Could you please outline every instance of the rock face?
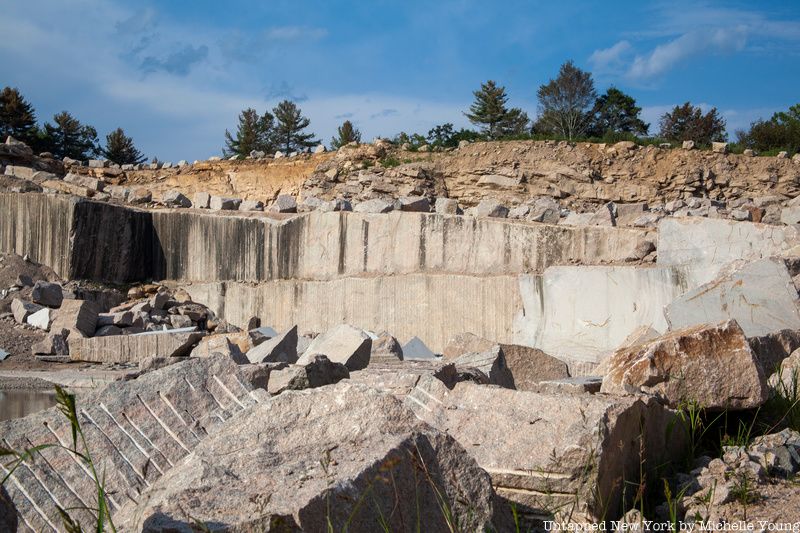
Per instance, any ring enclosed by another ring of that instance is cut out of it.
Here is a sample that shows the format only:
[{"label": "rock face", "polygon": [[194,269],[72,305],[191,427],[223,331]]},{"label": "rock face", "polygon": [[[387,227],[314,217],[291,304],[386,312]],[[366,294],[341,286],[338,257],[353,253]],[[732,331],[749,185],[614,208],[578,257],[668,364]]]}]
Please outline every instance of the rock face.
[{"label": "rock face", "polygon": [[639,448],[641,436],[647,466],[660,464],[680,447],[680,435],[665,448],[664,424],[672,415],[654,400],[585,395],[557,396],[463,383],[450,390],[436,378],[424,378],[404,402],[423,420],[450,434],[459,441],[490,475],[499,496],[515,503],[520,514],[550,516],[556,510],[556,517],[572,516],[574,520],[613,519],[621,512],[623,497],[632,498],[622,482],[639,480]]},{"label": "rock face", "polygon": [[622,349],[614,354],[606,363],[608,369],[603,381],[602,392],[612,394],[644,393],[654,395],[673,407],[677,407],[683,402],[695,401],[701,407],[714,410],[755,408],[763,404],[767,397],[767,387],[764,373],[742,330],[734,320],[714,325],[702,325],[671,332],[650,342]]},{"label": "rock face", "polygon": [[[115,519],[124,505],[136,505],[145,489],[182,460],[202,440],[216,431],[224,422],[266,396],[251,393],[232,361],[221,358],[188,360],[144,375],[132,381],[118,382],[102,390],[77,397],[77,412],[98,472],[104,472],[110,510]],[[63,450],[48,448],[32,462],[28,461],[13,474],[5,487],[22,524],[35,531],[62,530],[61,521],[54,500],[64,507],[76,509],[72,515],[84,525],[93,523],[91,515],[81,509],[97,495],[88,470]],[[5,444],[21,451],[37,445],[59,442],[66,446],[71,445],[70,423],[55,407],[24,418],[0,422],[0,430]],[[123,520],[114,520],[121,526]]]},{"label": "rock face", "polygon": [[396,338],[391,335],[387,332],[382,332],[377,338],[372,340],[370,364],[381,361],[386,362],[392,362],[401,361],[404,359],[402,347]]},{"label": "rock face", "polygon": [[369,365],[372,340],[364,331],[346,324],[332,328],[332,329],[314,339],[303,355],[297,362],[298,366],[312,363],[314,355],[325,355],[333,362],[344,364],[350,371],[364,369]]},{"label": "rock face", "polygon": [[440,532],[452,531],[441,509],[448,508],[463,531],[482,531],[491,525],[493,492],[488,477],[460,445],[450,437],[416,420],[411,412],[394,398],[360,386],[342,384],[321,389],[283,394],[232,419],[223,430],[203,441],[183,463],[177,466],[143,493],[137,505],[125,511],[123,520],[132,530],[173,531],[190,528],[187,511],[193,519],[230,531],[326,531],[330,524],[334,531],[372,531],[382,523],[389,531],[406,531],[414,524],[424,524],[425,531]]},{"label": "rock face", "polygon": [[780,329],[800,329],[800,313],[796,288],[783,261],[776,259],[762,259],[744,265],[682,295],[666,306],[664,313],[672,329],[679,329],[694,325],[719,322],[729,319],[735,319],[747,337],[761,336]]}]

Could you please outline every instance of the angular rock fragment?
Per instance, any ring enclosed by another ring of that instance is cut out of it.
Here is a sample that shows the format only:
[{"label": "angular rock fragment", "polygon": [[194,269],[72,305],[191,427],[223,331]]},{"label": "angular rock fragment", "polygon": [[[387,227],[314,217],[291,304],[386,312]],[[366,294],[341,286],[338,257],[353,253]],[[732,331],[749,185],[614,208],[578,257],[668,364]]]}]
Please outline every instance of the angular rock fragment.
[{"label": "angular rock fragment", "polygon": [[162,198],[162,203],[168,206],[183,208],[187,208],[192,207],[192,201],[183,194],[178,191],[174,190],[170,190],[165,193]]},{"label": "angular rock fragment", "polygon": [[374,198],[357,204],[353,209],[354,212],[367,213],[387,213],[394,210],[394,205],[384,200],[378,198]]},{"label": "angular rock fragment", "polygon": [[205,192],[198,192],[194,194],[192,203],[195,208],[203,209],[207,209],[210,207],[211,195]]},{"label": "angular rock fragment", "polygon": [[514,378],[506,363],[503,351],[499,345],[495,345],[489,350],[482,352],[467,353],[451,361],[457,369],[464,368],[474,368],[482,372],[488,379],[488,383],[506,388],[514,389]]},{"label": "angular rock fragment", "polygon": [[324,355],[333,362],[344,364],[350,371],[364,369],[369,363],[372,340],[364,331],[347,324],[342,324],[331,329],[315,338],[302,356],[297,361],[298,366],[312,363],[314,355]]},{"label": "angular rock fragment", "polygon": [[435,202],[434,210],[437,214],[441,214],[452,215],[462,214],[461,209],[459,208],[457,200],[449,198],[438,197]]},{"label": "angular rock fragment", "polygon": [[293,364],[298,361],[297,348],[298,337],[297,332],[297,327],[296,325],[283,333],[261,343],[247,351],[246,357],[250,363],[288,363]]},{"label": "angular rock fragment", "polygon": [[402,348],[397,339],[386,332],[382,332],[372,342],[370,364],[377,362],[389,362],[402,361],[404,358]]},{"label": "angular rock fragment", "polygon": [[61,307],[56,311],[51,327],[55,330],[67,329],[71,332],[77,332],[76,336],[90,336],[94,334],[97,325],[98,313],[96,305],[94,303],[84,300],[75,300],[67,299],[62,302]]},{"label": "angular rock fragment", "polygon": [[281,368],[273,368],[270,374],[267,390],[272,394],[279,394],[287,390],[300,390],[319,387],[334,384],[349,377],[350,373],[345,365],[333,362],[323,355],[314,355],[311,361],[304,365],[288,365]]},{"label": "angular rock fragment", "polygon": [[27,317],[26,322],[30,325],[39,329],[46,331],[48,330],[51,322],[51,309],[46,307],[31,314]]},{"label": "angular rock fragment", "polygon": [[31,295],[31,299],[34,303],[52,308],[58,308],[61,304],[63,300],[63,294],[61,285],[40,280],[35,283]]},{"label": "angular rock fragment", "polygon": [[295,199],[293,196],[281,194],[277,196],[273,203],[269,207],[269,212],[284,213],[293,213],[297,212],[297,204]]},{"label": "angular rock fragment", "polygon": [[[452,438],[419,422],[394,398],[363,387],[342,384],[321,389],[283,394],[243,413],[197,446],[192,454],[147,490],[119,519],[132,530],[171,531],[188,529],[191,522],[212,523],[220,529],[242,531],[374,531],[379,523],[390,531],[406,531],[414,524],[424,524],[424,530],[436,533],[450,531],[454,522],[465,531],[482,531],[491,527],[493,493],[488,477]],[[191,521],[185,514],[191,508]]]},{"label": "angular rock fragment", "polygon": [[480,201],[478,205],[474,209],[473,214],[477,217],[506,218],[509,212],[508,208],[503,205],[499,202],[495,200],[487,198]]},{"label": "angular rock fragment", "polygon": [[422,212],[426,213],[430,212],[431,208],[429,199],[425,197],[413,196],[401,197],[398,201],[400,211],[411,212]]},{"label": "angular rock fragment", "polygon": [[216,196],[212,196],[210,200],[210,209],[219,211],[220,210],[237,210],[241,203],[241,199],[233,198],[229,198]]},{"label": "angular rock fragment", "polygon": [[245,364],[249,362],[247,358],[244,354],[249,348],[249,337],[244,333],[230,333],[228,334],[217,334],[203,337],[192,350],[190,356],[193,357],[212,357],[218,354],[232,359],[238,364]]},{"label": "angular rock fragment", "polygon": [[402,348],[403,352],[403,356],[405,360],[432,360],[437,358],[435,353],[431,350],[428,347],[422,340],[415,336],[410,339]]},{"label": "angular rock fragment", "polygon": [[602,392],[610,394],[632,394],[643,393],[653,395],[675,408],[686,402],[695,402],[701,407],[712,410],[757,408],[768,398],[765,375],[742,330],[734,320],[718,324],[696,326],[668,333],[652,341],[616,351],[605,364],[608,370],[603,380]]},{"label": "angular rock fragment", "polygon": [[11,303],[11,311],[17,323],[22,324],[26,323],[27,318],[32,314],[42,309],[41,306],[22,300],[18,298],[14,298]]}]

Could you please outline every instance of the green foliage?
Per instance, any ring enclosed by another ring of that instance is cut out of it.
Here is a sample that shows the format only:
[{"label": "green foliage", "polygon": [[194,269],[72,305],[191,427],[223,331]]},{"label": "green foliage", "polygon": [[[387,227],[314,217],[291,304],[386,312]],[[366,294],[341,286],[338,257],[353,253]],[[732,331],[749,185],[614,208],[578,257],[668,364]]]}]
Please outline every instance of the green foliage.
[{"label": "green foliage", "polygon": [[393,156],[387,156],[387,157],[379,161],[383,168],[393,168],[398,166],[403,163],[397,158]]},{"label": "green foliage", "polygon": [[352,121],[347,120],[337,129],[337,136],[333,137],[331,141],[331,149],[336,150],[352,142],[361,143],[361,132],[353,126]]},{"label": "green foliage", "polygon": [[296,104],[288,100],[283,100],[272,110],[276,121],[274,139],[278,148],[286,152],[301,151],[315,145],[319,142],[314,139],[315,135],[312,133],[305,133],[302,131],[310,125],[310,120],[302,115],[301,111]]},{"label": "green foliage", "polygon": [[31,146],[36,145],[38,131],[35,112],[33,106],[25,100],[17,88],[5,87],[0,93],[0,142],[4,142],[6,137],[10,135],[16,139],[22,141]]},{"label": "green foliage", "polygon": [[62,519],[64,530],[70,533],[79,533],[83,531],[82,526],[70,515],[70,511],[83,510],[93,514],[95,521],[93,528],[96,533],[102,533],[109,530],[115,533],[116,528],[113,522],[108,504],[108,498],[105,488],[105,474],[100,475],[97,470],[92,455],[90,451],[77,414],[75,396],[66,392],[62,387],[56,385],[56,404],[58,409],[70,424],[72,441],[71,446],[65,446],[58,443],[39,445],[21,452],[0,446],[0,458],[11,457],[11,462],[3,464],[8,474],[0,481],[0,485],[5,484],[19,466],[26,462],[33,463],[43,450],[50,448],[63,451],[72,455],[89,469],[95,489],[97,501],[95,507],[63,508],[57,505],[57,510]]},{"label": "green foliage", "polygon": [[407,144],[410,151],[417,151],[422,146],[427,144],[427,139],[422,135],[415,133],[410,135],[405,132],[401,132],[392,139],[393,144],[394,143],[401,146]]},{"label": "green foliage", "polygon": [[789,428],[796,431],[800,431],[800,370],[795,369],[791,370],[791,374],[787,376],[784,374],[786,370],[780,367],[777,370],[777,382],[772,394],[765,406],[765,411],[773,424],[773,428],[781,426]]},{"label": "green foliage", "polygon": [[519,108],[507,108],[508,97],[503,86],[498,86],[494,81],[490,80],[481,85],[481,89],[474,91],[475,101],[471,106],[469,112],[465,114],[470,121],[481,128],[481,133],[487,138],[491,140],[513,135],[521,134],[527,130],[529,122],[527,114]]},{"label": "green foliage", "polygon": [[120,165],[127,164],[136,164],[143,163],[147,159],[135,146],[132,138],[127,136],[121,128],[117,128],[106,136],[106,145],[101,150],[102,155],[109,160]]},{"label": "green foliage", "polygon": [[262,151],[266,153],[272,153],[275,149],[275,144],[273,140],[274,130],[274,117],[271,113],[267,112],[260,116],[254,108],[248,108],[239,113],[237,129],[235,137],[226,129],[225,134],[226,147],[222,150],[226,158],[236,155],[246,157],[253,151]]},{"label": "green foliage", "polygon": [[98,153],[98,142],[96,129],[91,126],[82,124],[68,112],[64,111],[53,116],[54,124],[45,123],[43,141],[48,151],[52,152],[58,158],[68,157],[79,160],[85,160],[94,156]]},{"label": "green foliage", "polygon": [[556,78],[551,80],[546,84],[540,86],[537,92],[540,110],[540,115],[534,127],[535,131],[539,133],[554,133],[562,136],[570,140],[583,136],[587,131],[590,125],[592,117],[590,110],[595,101],[596,93],[591,73],[581,70],[570,60],[562,65]]},{"label": "green foliage", "polygon": [[588,129],[589,135],[601,137],[607,134],[625,134],[646,135],[650,126],[640,119],[641,108],[636,105],[635,99],[612,86],[602,95],[597,98],[591,112],[591,123]]},{"label": "green foliage", "polygon": [[678,141],[693,140],[700,145],[708,145],[712,142],[719,141],[725,141],[727,137],[725,132],[726,122],[718,113],[717,109],[713,108],[704,114],[700,108],[693,106],[689,101],[680,106],[675,106],[672,111],[665,113],[660,120],[660,136],[671,141]]},{"label": "green foliage", "polygon": [[800,104],[796,104],[784,112],[775,113],[768,121],[760,120],[752,123],[748,131],[737,131],[737,141],[744,146],[762,152],[776,152],[784,150],[791,154],[800,152]]}]

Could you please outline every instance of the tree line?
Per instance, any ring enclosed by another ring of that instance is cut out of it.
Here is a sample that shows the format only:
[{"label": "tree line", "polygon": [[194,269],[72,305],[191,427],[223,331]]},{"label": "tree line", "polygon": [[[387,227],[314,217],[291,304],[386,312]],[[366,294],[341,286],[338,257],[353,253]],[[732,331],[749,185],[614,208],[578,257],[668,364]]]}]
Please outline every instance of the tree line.
[{"label": "tree line", "polygon": [[105,139],[105,144],[101,145],[95,128],[82,123],[67,111],[54,114],[52,121],[39,125],[34,107],[25,99],[17,88],[5,87],[0,94],[0,136],[4,139],[7,135],[24,142],[38,152],[48,152],[59,158],[67,157],[78,160],[85,160],[100,156],[118,164],[137,164],[147,160],[135,146],[133,140],[127,136],[122,128],[118,128],[108,134]]}]

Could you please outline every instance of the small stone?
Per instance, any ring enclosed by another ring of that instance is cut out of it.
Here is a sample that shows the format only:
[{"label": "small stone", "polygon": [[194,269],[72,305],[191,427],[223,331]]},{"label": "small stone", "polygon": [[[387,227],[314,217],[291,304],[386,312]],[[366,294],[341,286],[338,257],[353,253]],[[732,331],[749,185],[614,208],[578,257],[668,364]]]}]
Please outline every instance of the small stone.
[{"label": "small stone", "polygon": [[297,213],[297,204],[295,198],[289,195],[279,194],[269,208],[269,212],[280,213]]}]

